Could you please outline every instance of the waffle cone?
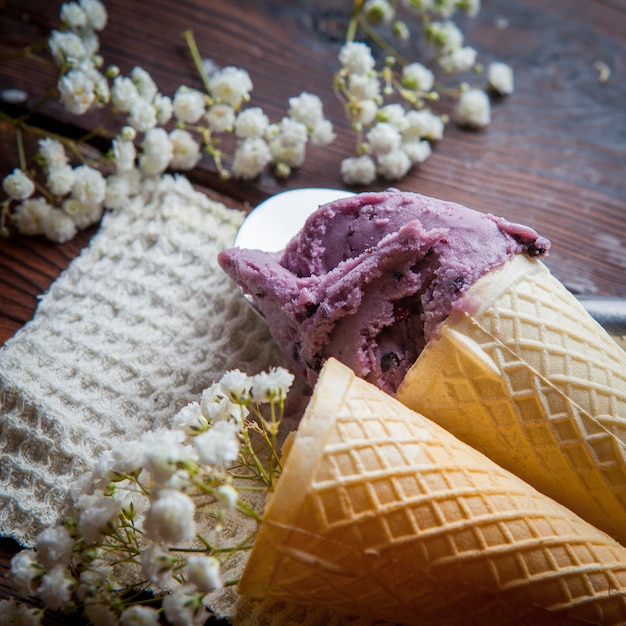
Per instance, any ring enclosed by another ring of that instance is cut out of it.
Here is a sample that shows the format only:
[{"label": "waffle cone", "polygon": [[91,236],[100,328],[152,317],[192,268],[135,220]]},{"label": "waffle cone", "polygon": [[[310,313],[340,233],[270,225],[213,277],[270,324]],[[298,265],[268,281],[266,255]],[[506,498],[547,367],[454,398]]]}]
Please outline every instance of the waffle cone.
[{"label": "waffle cone", "polygon": [[408,372],[396,395],[401,402],[430,418],[498,463],[622,542],[626,544],[626,354],[549,271],[543,263],[519,255],[501,269],[480,279],[468,292],[468,309],[475,303],[476,312],[451,314],[436,339],[431,341]]},{"label": "waffle cone", "polygon": [[319,606],[336,612],[410,624],[499,624],[570,624],[580,620],[613,625],[626,622],[626,548],[426,418],[414,412],[351,372],[332,358],[325,365],[300,426],[292,439],[282,474],[266,506],[263,521],[238,589],[244,597],[275,598]]}]

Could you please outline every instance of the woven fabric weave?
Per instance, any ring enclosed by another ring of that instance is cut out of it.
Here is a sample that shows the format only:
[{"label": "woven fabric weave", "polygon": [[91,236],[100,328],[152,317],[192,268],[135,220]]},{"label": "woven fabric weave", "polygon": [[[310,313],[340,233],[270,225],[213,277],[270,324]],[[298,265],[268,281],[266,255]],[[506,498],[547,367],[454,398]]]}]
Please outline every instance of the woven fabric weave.
[{"label": "woven fabric weave", "polygon": [[219,251],[230,244],[243,217],[240,211],[229,209],[194,190],[186,178],[165,177],[146,186],[144,193],[121,212],[107,215],[88,247],[60,276],[40,302],[33,320],[0,348],[0,534],[30,546],[38,532],[55,522],[70,483],[83,473],[99,451],[167,424],[174,414],[229,369],[237,367],[251,374],[283,362],[262,320],[249,308],[239,291],[218,266],[216,258]]}]

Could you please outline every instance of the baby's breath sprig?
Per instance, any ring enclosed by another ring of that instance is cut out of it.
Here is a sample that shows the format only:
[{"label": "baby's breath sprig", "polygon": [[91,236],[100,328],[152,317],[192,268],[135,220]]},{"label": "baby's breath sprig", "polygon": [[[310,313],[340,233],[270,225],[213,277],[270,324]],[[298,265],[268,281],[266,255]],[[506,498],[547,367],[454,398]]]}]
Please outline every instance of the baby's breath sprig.
[{"label": "baby's breath sprig", "polygon": [[[35,610],[8,600],[0,602],[1,615],[12,623],[40,624],[46,609],[74,612],[81,611],[92,624],[203,624],[210,615],[206,596],[237,583],[236,579],[225,580],[222,573],[233,556],[252,547],[260,516],[263,496],[272,490],[281,470],[277,446],[287,393],[294,377],[281,367],[251,376],[234,369],[176,413],[169,428],[146,433],[137,441],[121,443],[101,455],[89,473],[85,474],[70,488],[66,510],[55,526],[46,529],[37,536],[34,548],[21,551],[11,561],[10,578],[18,594],[35,598],[44,606]],[[243,534],[222,533],[224,523],[237,524],[239,520],[248,520],[252,526],[242,525]]]},{"label": "baby's breath sprig", "polygon": [[[470,128],[483,128],[490,123],[490,101],[485,91],[462,81],[455,87],[446,86],[436,80],[436,74],[447,76],[469,72],[482,73],[475,49],[464,44],[464,35],[452,19],[457,11],[474,18],[480,10],[480,0],[354,0],[351,20],[346,35],[346,41],[339,54],[340,68],[334,78],[334,90],[344,107],[356,136],[354,155],[344,159],[341,165],[341,175],[346,185],[369,185],[379,176],[387,180],[398,180],[404,177],[412,167],[423,162],[431,155],[433,143],[441,139],[449,118],[447,113],[437,113],[435,108],[449,97],[456,101],[455,115],[459,125]],[[487,70],[487,90],[508,96],[514,90],[512,69],[504,63],[492,63]],[[426,62],[411,61],[398,51],[398,46],[413,37],[430,56]],[[361,34],[383,53],[383,60],[377,63],[370,45],[356,39]]]},{"label": "baby's breath sprig", "polygon": [[[115,66],[105,66],[105,60],[99,53],[99,32],[105,28],[108,18],[105,6],[100,0],[77,0],[61,5],[61,28],[52,32],[47,42],[48,55],[37,57],[54,64],[58,71],[56,83],[32,109],[16,118],[0,110],[0,117],[15,127],[20,165],[3,179],[3,188],[7,196],[0,206],[0,236],[9,236],[11,226],[24,235],[43,235],[56,242],[63,243],[73,238],[77,232],[99,221],[104,210],[120,210],[141,192],[145,180],[163,175],[166,171],[187,172],[194,169],[204,156],[210,159],[220,177],[252,180],[271,168],[276,176],[286,178],[303,165],[308,145],[325,146],[335,139],[332,123],[324,117],[322,101],[318,96],[304,92],[289,99],[287,112],[280,121],[272,123],[260,107],[250,106],[253,84],[247,71],[233,66],[218,67],[202,58],[191,30],[182,34],[199,75],[202,89],[181,84],[171,96],[162,93],[148,71],[136,65],[126,76]],[[70,141],[31,125],[28,118],[46,102],[57,97],[69,114],[81,116],[96,108],[105,110],[98,125],[78,140]],[[93,150],[83,150],[95,136],[112,142],[108,153],[94,157]],[[29,158],[22,149],[21,135],[27,133],[39,138],[39,151]],[[33,56],[41,48],[33,45],[3,61],[9,62],[23,55]],[[0,94],[7,100],[17,96],[9,89]]]}]

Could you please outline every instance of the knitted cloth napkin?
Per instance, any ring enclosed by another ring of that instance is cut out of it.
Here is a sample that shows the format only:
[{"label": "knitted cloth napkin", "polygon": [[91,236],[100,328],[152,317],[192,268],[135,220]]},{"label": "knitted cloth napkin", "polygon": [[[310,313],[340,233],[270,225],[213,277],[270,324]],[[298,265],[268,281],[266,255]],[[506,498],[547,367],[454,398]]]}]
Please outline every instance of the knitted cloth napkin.
[{"label": "knitted cloth napkin", "polygon": [[29,546],[39,532],[56,521],[69,485],[81,475],[101,450],[114,446],[117,440],[137,439],[143,432],[165,426],[180,408],[194,399],[227,370],[236,367],[251,374],[282,362],[264,323],[250,308],[234,285],[217,264],[217,252],[230,244],[244,215],[239,211],[229,209],[194,190],[186,178],[165,177],[147,184],[143,194],[122,211],[107,215],[90,244],[56,280],[39,304],[34,318],[0,349],[0,534]]}]

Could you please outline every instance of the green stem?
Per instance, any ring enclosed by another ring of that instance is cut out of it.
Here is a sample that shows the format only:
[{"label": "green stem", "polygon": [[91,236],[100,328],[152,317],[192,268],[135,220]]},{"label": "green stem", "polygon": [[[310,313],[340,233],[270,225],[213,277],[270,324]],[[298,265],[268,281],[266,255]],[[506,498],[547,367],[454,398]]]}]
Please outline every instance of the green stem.
[{"label": "green stem", "polygon": [[16,141],[19,161],[21,170],[26,171],[27,166],[24,146],[23,139],[22,129],[18,126],[16,129]]},{"label": "green stem", "polygon": [[183,33],[183,37],[189,49],[193,61],[207,93],[210,94],[210,84],[208,76],[204,67],[200,53],[192,30],[185,30]]}]

